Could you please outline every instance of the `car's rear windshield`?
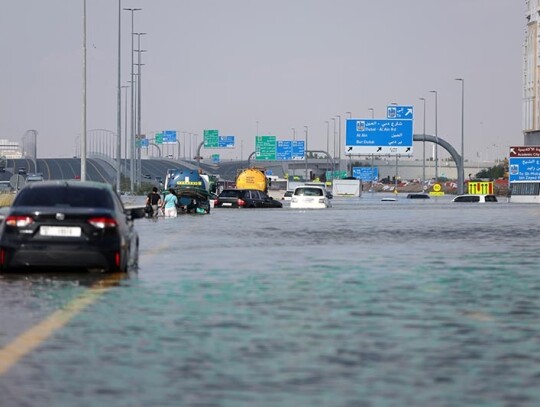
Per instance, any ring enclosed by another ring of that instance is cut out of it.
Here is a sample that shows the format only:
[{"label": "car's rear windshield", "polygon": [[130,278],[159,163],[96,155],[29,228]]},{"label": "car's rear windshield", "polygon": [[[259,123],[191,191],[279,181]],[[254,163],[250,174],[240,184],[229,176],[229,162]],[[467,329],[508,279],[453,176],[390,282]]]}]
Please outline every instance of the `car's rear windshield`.
[{"label": "car's rear windshield", "polygon": [[323,190],[320,188],[313,188],[307,187],[305,188],[297,188],[295,191],[295,195],[300,196],[323,196]]},{"label": "car's rear windshield", "polygon": [[224,190],[220,193],[219,197],[236,197],[240,196],[240,191],[238,190]]},{"label": "car's rear windshield", "polygon": [[110,193],[103,189],[72,186],[68,187],[62,186],[48,186],[37,188],[23,188],[17,195],[12,206],[31,206],[54,207],[77,207],[104,208],[111,209],[115,207]]}]

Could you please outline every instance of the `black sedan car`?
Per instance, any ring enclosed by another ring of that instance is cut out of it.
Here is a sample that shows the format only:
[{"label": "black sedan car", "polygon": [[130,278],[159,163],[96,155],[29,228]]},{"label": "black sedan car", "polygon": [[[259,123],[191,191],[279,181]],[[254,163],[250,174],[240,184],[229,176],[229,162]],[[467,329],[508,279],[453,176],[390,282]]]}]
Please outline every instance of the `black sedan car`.
[{"label": "black sedan car", "polygon": [[29,184],[20,190],[15,198],[11,207],[7,208],[0,229],[0,270],[5,271],[48,268],[61,269],[84,269],[90,271],[119,271],[124,272],[138,264],[138,237],[133,225],[133,220],[144,217],[144,207],[129,209],[125,208],[118,195],[109,184],[73,181],[48,181]]},{"label": "black sedan car", "polygon": [[214,201],[214,208],[221,208],[282,208],[282,203],[274,199],[261,191],[253,189],[224,189]]}]

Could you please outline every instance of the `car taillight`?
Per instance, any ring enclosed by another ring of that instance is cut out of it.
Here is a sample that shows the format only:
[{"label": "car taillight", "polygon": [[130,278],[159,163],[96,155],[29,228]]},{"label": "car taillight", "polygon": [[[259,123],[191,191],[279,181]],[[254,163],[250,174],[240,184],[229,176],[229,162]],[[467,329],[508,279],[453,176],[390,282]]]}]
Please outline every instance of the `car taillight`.
[{"label": "car taillight", "polygon": [[92,218],[88,219],[88,223],[95,227],[99,229],[114,228],[118,225],[116,220],[112,218],[108,217],[94,217],[96,218]]},{"label": "car taillight", "polygon": [[239,198],[238,197],[237,203],[239,207],[242,207],[246,205],[246,202],[243,200]]},{"label": "car taillight", "polygon": [[25,216],[20,216],[10,215],[12,216],[8,216],[5,220],[6,225],[10,226],[19,227],[25,227],[33,223],[34,223],[34,221],[31,217]]},{"label": "car taillight", "polygon": [[220,200],[216,199],[214,201],[214,206],[218,206],[219,205],[219,201]]}]

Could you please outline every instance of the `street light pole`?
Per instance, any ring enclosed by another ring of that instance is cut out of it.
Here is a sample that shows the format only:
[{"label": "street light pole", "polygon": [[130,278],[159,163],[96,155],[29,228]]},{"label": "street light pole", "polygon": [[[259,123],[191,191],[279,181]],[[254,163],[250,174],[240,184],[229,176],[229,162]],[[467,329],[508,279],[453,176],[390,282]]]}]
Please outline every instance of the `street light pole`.
[{"label": "street light pole", "polygon": [[87,80],[86,63],[86,56],[87,52],[86,45],[86,0],[83,0],[83,68],[83,80],[82,99],[83,97],[82,106],[82,124],[81,153],[81,172],[80,176],[82,181],[86,181],[86,157],[87,153],[86,149],[87,137],[87,108],[86,104],[87,100],[86,93]]},{"label": "street light pole", "polygon": [[327,126],[326,139],[326,145],[327,163],[327,172],[329,168],[329,131],[330,126],[329,123],[329,122],[327,119],[325,122]]},{"label": "street light pole", "polygon": [[[465,165],[464,146],[464,92],[465,82],[463,78],[457,78],[454,80],[461,82],[461,157],[463,172],[463,179],[465,179],[464,177],[465,173],[464,169]],[[463,188],[463,186],[460,187]]]},{"label": "street light pole", "polygon": [[373,120],[374,116],[374,108],[368,108],[369,111],[371,111],[371,117]]},{"label": "street light pole", "polygon": [[339,119],[338,138],[338,171],[341,171],[341,115],[337,115],[335,116]]},{"label": "street light pole", "polygon": [[138,56],[138,73],[137,75],[138,79],[137,94],[138,92],[137,101],[137,134],[138,142],[136,146],[137,150],[137,176],[136,174],[137,182],[137,187],[140,187],[142,179],[141,162],[141,88],[142,84],[141,71],[141,53],[147,50],[141,50],[140,45],[140,41],[141,35],[146,35],[146,33],[134,33],[138,38],[138,46],[137,50]]},{"label": "street light pole", "polygon": [[438,182],[438,92],[435,90],[431,90],[430,93],[434,93],[435,97],[435,135],[436,139],[434,159],[435,159],[435,181]]},{"label": "street light pole", "polygon": [[308,177],[308,126],[304,126],[305,130],[305,180],[309,180]]},{"label": "street light pole", "polygon": [[134,100],[135,96],[134,89],[135,82],[134,81],[134,18],[134,12],[142,10],[141,8],[124,8],[123,10],[131,12],[131,84],[132,82],[131,91],[131,105],[130,136],[130,191],[134,194],[135,170],[135,111]]},{"label": "street light pole", "polygon": [[331,120],[333,121],[333,150],[332,154],[333,160],[333,170],[332,179],[334,178],[336,153],[336,120],[334,116]]},{"label": "street light pole", "polygon": [[426,171],[425,164],[426,153],[425,142],[425,133],[426,117],[425,112],[426,114],[426,98],[422,97],[418,99],[423,102],[423,155],[423,166],[422,179],[422,183],[423,189],[425,186]]},{"label": "street light pole", "polygon": [[120,87],[124,89],[124,174],[127,174],[127,128],[128,130],[127,123],[127,91],[128,85],[125,85]]},{"label": "street light pole", "polygon": [[121,81],[121,13],[122,9],[121,4],[121,0],[118,0],[118,57],[117,88],[117,141],[116,145],[117,159],[117,164],[116,191],[120,194],[121,172],[121,138],[122,134],[121,115],[121,88],[122,90]]}]

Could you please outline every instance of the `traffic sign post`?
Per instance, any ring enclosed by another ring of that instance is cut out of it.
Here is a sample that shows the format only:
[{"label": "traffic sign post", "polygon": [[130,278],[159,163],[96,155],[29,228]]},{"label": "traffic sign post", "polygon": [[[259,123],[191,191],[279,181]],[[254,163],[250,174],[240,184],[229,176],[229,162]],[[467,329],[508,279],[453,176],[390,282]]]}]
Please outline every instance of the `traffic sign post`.
[{"label": "traffic sign post", "polygon": [[256,136],[255,145],[255,160],[276,160],[276,136],[264,135],[262,136]]},{"label": "traffic sign post", "polygon": [[234,148],[235,142],[235,137],[230,135],[228,136],[218,136],[218,148]]},{"label": "traffic sign post", "polygon": [[368,182],[377,181],[379,177],[378,174],[378,168],[376,167],[353,167],[353,177],[360,180],[364,182]]},{"label": "traffic sign post", "polygon": [[204,148],[218,148],[219,146],[219,134],[218,130],[204,130],[203,134],[204,142]]},{"label": "traffic sign post", "polygon": [[532,157],[526,157],[528,158],[520,157],[511,157],[509,161],[509,182],[540,182],[540,158]]},{"label": "traffic sign post", "polygon": [[292,155],[291,159],[294,160],[305,160],[306,158],[305,145],[305,141],[304,140],[301,140],[297,141],[292,141]]},{"label": "traffic sign post", "polygon": [[173,130],[162,131],[162,142],[165,144],[177,143],[177,132]]},{"label": "traffic sign post", "polygon": [[346,154],[377,154],[381,155],[388,154],[412,154],[413,138],[413,121],[402,119],[348,119],[346,122]]},{"label": "traffic sign post", "polygon": [[398,119],[413,120],[414,116],[413,111],[414,113],[413,106],[407,106],[391,105],[387,107],[387,119]]}]

